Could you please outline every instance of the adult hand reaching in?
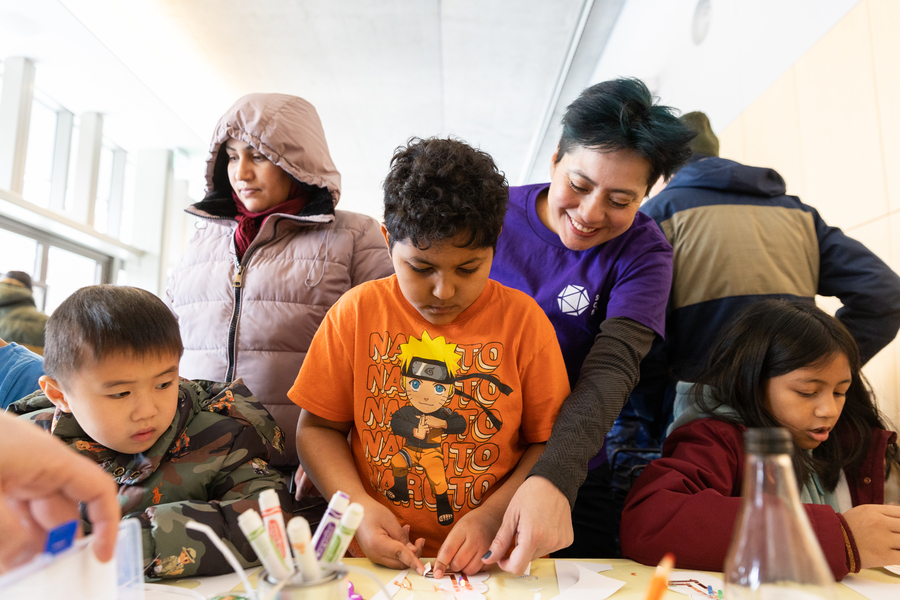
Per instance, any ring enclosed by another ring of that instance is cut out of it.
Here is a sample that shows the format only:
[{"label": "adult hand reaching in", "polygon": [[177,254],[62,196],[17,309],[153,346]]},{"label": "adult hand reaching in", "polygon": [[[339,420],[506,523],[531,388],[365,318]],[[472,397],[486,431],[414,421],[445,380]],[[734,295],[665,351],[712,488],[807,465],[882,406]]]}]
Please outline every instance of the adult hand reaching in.
[{"label": "adult hand reaching in", "polygon": [[68,521],[79,518],[79,502],[85,502],[95,538],[93,548],[98,559],[105,562],[112,558],[121,515],[115,483],[111,477],[91,461],[68,448],[61,442],[31,424],[0,413],[0,532],[0,572],[24,563],[43,549],[48,531]]},{"label": "adult hand reaching in", "polygon": [[[571,508],[564,494],[546,478],[532,475],[518,489],[507,507],[502,524],[487,553],[482,559],[483,564],[497,564],[502,570],[522,575],[532,560],[569,546],[574,539],[571,517]],[[511,545],[514,546],[508,558],[503,558]]]}]

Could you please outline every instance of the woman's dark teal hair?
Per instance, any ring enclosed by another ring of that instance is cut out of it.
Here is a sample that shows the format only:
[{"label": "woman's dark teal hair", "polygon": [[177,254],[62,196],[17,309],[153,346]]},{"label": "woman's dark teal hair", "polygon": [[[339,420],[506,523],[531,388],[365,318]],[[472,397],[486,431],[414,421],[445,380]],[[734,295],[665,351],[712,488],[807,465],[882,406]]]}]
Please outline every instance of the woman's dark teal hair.
[{"label": "woman's dark teal hair", "polygon": [[673,108],[656,104],[644,82],[634,78],[622,78],[598,83],[584,90],[577,99],[568,106],[562,120],[562,131],[556,158],[557,163],[567,153],[578,147],[605,152],[629,150],[644,158],[650,165],[647,182],[648,190],[662,175],[666,180],[691,157],[690,141],[696,135],[678,119]]}]

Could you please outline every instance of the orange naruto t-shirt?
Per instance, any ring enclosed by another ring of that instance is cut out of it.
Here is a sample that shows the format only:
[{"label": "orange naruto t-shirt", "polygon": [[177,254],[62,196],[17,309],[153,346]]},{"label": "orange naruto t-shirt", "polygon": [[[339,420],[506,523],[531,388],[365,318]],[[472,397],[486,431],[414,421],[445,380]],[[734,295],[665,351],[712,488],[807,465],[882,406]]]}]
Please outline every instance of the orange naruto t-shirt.
[{"label": "orange naruto t-shirt", "polygon": [[404,298],[394,275],[352,288],[331,308],[315,335],[289,397],[301,407],[326,420],[355,422],[350,435],[351,450],[358,473],[368,493],[390,509],[402,524],[410,524],[410,539],[426,538],[425,554],[434,557],[454,522],[469,511],[478,507],[511,473],[530,444],[545,442],[569,388],[565,366],[553,327],[536,302],[526,294],[490,280],[479,298],[450,324],[436,325],[425,320]]}]

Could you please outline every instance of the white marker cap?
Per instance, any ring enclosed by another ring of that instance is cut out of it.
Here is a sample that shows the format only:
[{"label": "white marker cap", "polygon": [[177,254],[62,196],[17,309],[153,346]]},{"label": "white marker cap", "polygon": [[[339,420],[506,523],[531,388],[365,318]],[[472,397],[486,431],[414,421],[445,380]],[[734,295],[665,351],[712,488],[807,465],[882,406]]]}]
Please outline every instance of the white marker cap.
[{"label": "white marker cap", "polygon": [[280,508],[280,500],[277,492],[273,489],[267,489],[260,493],[258,499],[261,510],[265,511],[265,510],[276,506]]},{"label": "white marker cap", "polygon": [[304,518],[299,516],[291,519],[290,520],[287,525],[287,530],[289,538],[292,542],[295,540],[304,540],[304,543],[308,544],[310,539],[311,533],[308,521]]},{"label": "white marker cap", "polygon": [[347,511],[341,520],[341,526],[354,531],[358,528],[364,516],[364,507],[360,504],[355,502],[348,505]]},{"label": "white marker cap", "polygon": [[246,532],[252,532],[259,528],[263,527],[263,522],[259,514],[255,510],[251,508],[242,513],[238,517],[238,524],[241,529]]}]

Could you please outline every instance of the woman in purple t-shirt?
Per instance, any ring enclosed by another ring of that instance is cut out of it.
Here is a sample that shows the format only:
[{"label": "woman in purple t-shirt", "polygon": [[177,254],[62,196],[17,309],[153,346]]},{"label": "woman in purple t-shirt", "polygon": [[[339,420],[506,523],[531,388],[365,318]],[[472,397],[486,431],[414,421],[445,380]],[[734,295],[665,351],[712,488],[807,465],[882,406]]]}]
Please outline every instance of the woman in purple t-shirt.
[{"label": "woman in purple t-shirt", "polygon": [[[689,143],[693,135],[666,106],[654,105],[649,89],[638,79],[619,79],[590,86],[565,110],[561,140],[551,162],[551,183],[510,188],[510,203],[490,277],[534,296],[555,326],[573,390],[562,409],[544,453],[514,497],[485,563],[498,562],[503,569],[522,573],[530,560],[571,545],[572,556],[608,556],[617,551],[618,514],[599,514],[609,493],[602,444],[638,379],[640,362],[650,349],[654,336],[664,334],[664,317],[672,276],[672,249],[655,223],[637,210],[653,184],[662,176],[667,179],[690,157]],[[502,559],[513,539],[517,545],[508,559]],[[581,487],[586,477],[598,484]],[[577,524],[574,545],[572,522]]]}]

